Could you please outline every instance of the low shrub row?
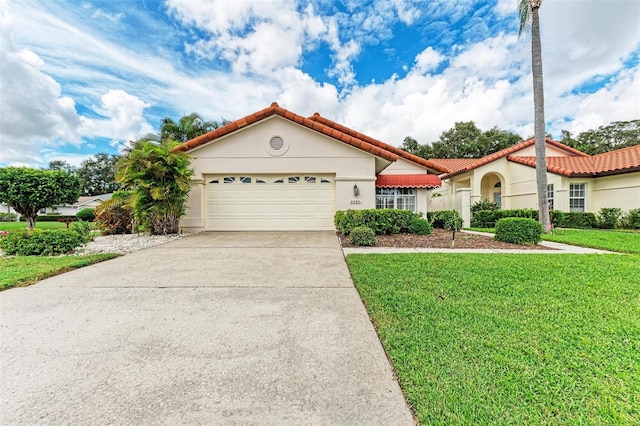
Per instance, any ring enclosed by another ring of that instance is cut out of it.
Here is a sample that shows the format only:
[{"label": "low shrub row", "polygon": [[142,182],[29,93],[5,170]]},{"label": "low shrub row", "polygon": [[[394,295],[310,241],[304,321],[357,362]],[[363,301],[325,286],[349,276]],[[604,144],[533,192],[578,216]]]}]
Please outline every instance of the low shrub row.
[{"label": "low shrub row", "polygon": [[[74,215],[69,215],[53,214],[51,215],[41,215],[37,216],[36,222],[56,222],[60,220],[67,220],[65,219],[73,220],[77,220],[77,217]],[[22,216],[21,215],[20,221],[25,222],[26,222],[26,217]]]},{"label": "low shrub row", "polygon": [[514,209],[510,210],[493,209],[489,210],[478,210],[474,212],[471,221],[471,227],[484,228],[493,228],[500,219],[513,217],[524,218],[528,218],[538,220],[538,211],[531,209]]},{"label": "low shrub row", "polygon": [[551,221],[555,228],[564,228],[587,229],[596,228],[597,226],[596,214],[585,212],[565,212],[554,210],[551,213]]},{"label": "low shrub row", "polygon": [[636,209],[632,209],[620,218],[619,225],[620,228],[631,229],[640,229],[640,208]]},{"label": "low shrub row", "polygon": [[17,221],[17,215],[14,213],[0,213],[0,222],[13,222]]},{"label": "low shrub row", "polygon": [[0,247],[6,255],[21,255],[25,256],[44,255],[57,255],[69,253],[78,247],[86,243],[85,239],[80,233],[73,230],[60,229],[44,230],[34,230],[21,229],[17,230],[6,231],[0,234]]},{"label": "low shrub row", "polygon": [[[556,228],[565,228],[588,229],[594,228],[609,229],[617,228],[640,229],[640,209],[634,209],[625,214],[618,208],[602,208],[597,214],[586,212],[564,212],[557,210],[550,211],[551,221]],[[493,228],[500,219],[512,217],[529,218],[538,220],[538,211],[531,209],[519,209],[505,210],[490,208],[493,206],[477,203],[472,208],[471,227],[484,228]],[[439,227],[440,224],[437,218],[432,222],[434,227]],[[482,207],[490,207],[487,209],[477,209]]]},{"label": "low shrub row", "polygon": [[358,227],[365,226],[373,230],[376,235],[390,234],[410,232],[410,229],[418,230],[424,235],[430,233],[431,229],[428,222],[422,218],[420,214],[412,211],[395,209],[367,209],[365,210],[355,210],[337,211],[334,217],[334,221],[337,231],[344,235],[349,235],[354,228]]}]

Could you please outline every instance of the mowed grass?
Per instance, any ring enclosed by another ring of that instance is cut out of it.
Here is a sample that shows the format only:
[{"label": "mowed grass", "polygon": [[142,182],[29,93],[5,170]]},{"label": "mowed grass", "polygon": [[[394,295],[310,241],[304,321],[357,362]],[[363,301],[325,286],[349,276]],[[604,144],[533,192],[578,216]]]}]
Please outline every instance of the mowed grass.
[{"label": "mowed grass", "polygon": [[355,283],[397,373],[402,387],[421,424],[640,424],[640,255],[571,255],[411,254],[373,255],[348,255],[347,260]]},{"label": "mowed grass", "polygon": [[640,232],[622,232],[614,230],[589,230],[559,229],[552,234],[542,235],[543,240],[563,243],[606,250],[627,253],[640,254]]},{"label": "mowed grass", "polygon": [[[606,230],[558,229],[552,234],[542,234],[543,240],[556,242],[579,246],[618,252],[627,253],[640,254],[640,232],[628,230]],[[474,231],[495,233],[495,228],[468,228]]]},{"label": "mowed grass", "polygon": [[72,270],[117,257],[117,254],[95,254],[97,255],[74,256],[43,257],[37,256],[24,256],[4,257],[0,258],[0,289],[4,289],[17,286],[23,286],[30,285],[40,280]]},{"label": "mowed grass", "polygon": [[[61,222],[46,222],[36,222],[35,229],[66,229],[66,224]],[[10,230],[17,229],[27,229],[28,227],[26,222],[0,222],[0,231]]]}]

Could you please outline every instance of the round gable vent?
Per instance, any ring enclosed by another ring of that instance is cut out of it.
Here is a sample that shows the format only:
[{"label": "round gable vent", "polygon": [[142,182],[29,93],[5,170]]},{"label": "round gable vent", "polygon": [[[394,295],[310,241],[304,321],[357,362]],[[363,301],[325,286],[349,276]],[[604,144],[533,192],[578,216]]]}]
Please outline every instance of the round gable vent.
[{"label": "round gable vent", "polygon": [[289,147],[289,143],[282,138],[283,137],[277,136],[273,136],[265,146],[266,150],[270,155],[275,156],[280,156],[286,153]]},{"label": "round gable vent", "polygon": [[275,151],[280,151],[284,146],[284,142],[282,138],[278,136],[274,136],[270,141],[270,147]]}]

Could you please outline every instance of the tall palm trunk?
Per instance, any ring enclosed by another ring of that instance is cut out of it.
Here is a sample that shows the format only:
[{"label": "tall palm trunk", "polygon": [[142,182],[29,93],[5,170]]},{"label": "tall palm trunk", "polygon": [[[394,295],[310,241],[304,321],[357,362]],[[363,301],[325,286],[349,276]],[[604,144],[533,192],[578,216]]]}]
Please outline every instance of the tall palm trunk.
[{"label": "tall palm trunk", "polygon": [[540,0],[531,0],[531,33],[532,63],[533,86],[534,102],[534,122],[536,165],[536,176],[539,214],[539,219],[546,234],[550,229],[549,207],[547,195],[546,141],[545,130],[544,101],[543,78],[541,44],[539,22],[539,16]]}]

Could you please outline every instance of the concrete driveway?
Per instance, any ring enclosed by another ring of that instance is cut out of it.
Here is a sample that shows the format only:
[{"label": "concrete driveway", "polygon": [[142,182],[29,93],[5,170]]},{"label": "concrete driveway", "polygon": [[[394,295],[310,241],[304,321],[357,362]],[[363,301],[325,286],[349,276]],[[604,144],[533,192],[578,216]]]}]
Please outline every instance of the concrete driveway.
[{"label": "concrete driveway", "polygon": [[0,293],[1,368],[0,372],[1,424],[356,424],[414,424],[379,341],[350,278],[335,233],[329,232],[264,233],[202,233],[45,280],[31,287],[13,289]]}]

